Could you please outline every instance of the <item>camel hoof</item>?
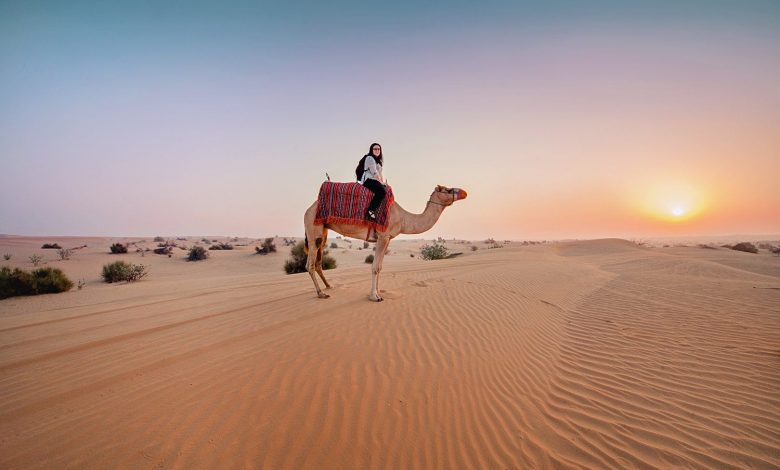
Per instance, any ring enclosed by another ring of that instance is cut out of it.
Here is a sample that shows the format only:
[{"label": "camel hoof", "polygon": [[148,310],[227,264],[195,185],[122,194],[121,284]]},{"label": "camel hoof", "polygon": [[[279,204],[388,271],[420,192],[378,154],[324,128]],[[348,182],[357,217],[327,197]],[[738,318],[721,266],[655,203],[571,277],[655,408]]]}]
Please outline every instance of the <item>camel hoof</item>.
[{"label": "camel hoof", "polygon": [[318,297],[322,299],[326,299],[330,297],[330,295],[320,292],[319,294],[318,292]]},{"label": "camel hoof", "polygon": [[370,297],[370,300],[377,302],[382,302],[384,299],[381,297]]}]

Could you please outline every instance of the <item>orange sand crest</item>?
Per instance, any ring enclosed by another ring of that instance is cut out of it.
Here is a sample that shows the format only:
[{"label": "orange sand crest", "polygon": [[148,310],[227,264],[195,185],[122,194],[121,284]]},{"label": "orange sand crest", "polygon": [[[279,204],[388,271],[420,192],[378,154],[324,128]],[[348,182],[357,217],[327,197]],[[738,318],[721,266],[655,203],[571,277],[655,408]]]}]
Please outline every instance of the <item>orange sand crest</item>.
[{"label": "orange sand crest", "polygon": [[[46,266],[59,267],[75,281],[83,278],[87,287],[60,294],[0,300],[0,468],[630,468],[774,468],[780,463],[780,257],[691,247],[650,248],[615,239],[524,246],[515,242],[493,250],[481,242],[447,244],[462,255],[448,260],[422,261],[417,254],[423,241],[393,241],[382,272],[385,303],[369,303],[370,273],[361,241],[328,240],[339,267],[325,273],[334,285],[330,300],[317,299],[308,274],[285,275],[281,269],[290,249],[277,240],[278,254],[254,255],[255,240],[241,240],[235,251],[212,251],[210,260],[189,264],[177,248],[173,257],[106,254],[114,239],[0,237],[0,252],[14,255],[0,266],[31,268],[29,254],[44,253]],[[135,284],[100,283],[100,266],[117,259],[149,265],[150,275]],[[51,250],[39,250],[43,242],[58,242],[65,247],[89,245],[64,262]],[[179,242],[191,246],[199,237]]]}]

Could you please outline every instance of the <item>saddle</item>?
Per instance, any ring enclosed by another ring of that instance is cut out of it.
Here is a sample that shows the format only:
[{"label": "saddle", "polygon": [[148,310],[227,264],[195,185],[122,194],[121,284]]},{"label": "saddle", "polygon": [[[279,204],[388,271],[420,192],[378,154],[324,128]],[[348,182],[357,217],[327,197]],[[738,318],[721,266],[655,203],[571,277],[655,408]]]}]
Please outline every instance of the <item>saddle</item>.
[{"label": "saddle", "polygon": [[[360,183],[339,183],[326,181],[321,184],[314,224],[318,225],[341,224],[346,224],[364,226],[369,228],[369,238],[372,232],[386,232],[389,221],[389,207],[393,204],[394,200],[392,189],[388,186],[386,195],[376,212],[376,221],[366,219],[365,214],[374,193]],[[373,238],[377,237],[374,233]]]}]

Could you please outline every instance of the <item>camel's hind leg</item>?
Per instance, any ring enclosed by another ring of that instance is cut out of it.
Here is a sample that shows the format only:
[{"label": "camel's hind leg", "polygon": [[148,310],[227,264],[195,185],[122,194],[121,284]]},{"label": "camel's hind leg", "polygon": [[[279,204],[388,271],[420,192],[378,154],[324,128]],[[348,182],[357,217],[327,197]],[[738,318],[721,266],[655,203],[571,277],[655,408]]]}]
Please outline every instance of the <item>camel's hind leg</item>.
[{"label": "camel's hind leg", "polygon": [[318,236],[316,239],[308,238],[307,241],[309,249],[309,255],[306,261],[306,268],[309,272],[311,279],[314,283],[314,288],[317,289],[317,298],[326,299],[331,296],[321,291],[320,285],[317,281],[317,277],[314,275],[317,265],[317,258],[322,257],[322,237]]},{"label": "camel's hind leg", "polygon": [[[317,298],[326,299],[330,296],[322,291],[315,275],[317,268],[317,259],[322,257],[322,249],[325,227],[311,223],[314,219],[314,215],[315,205],[311,206],[304,216],[304,225],[306,229],[306,241],[304,242],[306,247],[306,268],[317,292]],[[329,284],[325,283],[326,287]]]},{"label": "camel's hind leg", "polygon": [[327,245],[327,239],[328,231],[325,227],[322,231],[322,241],[318,249],[316,260],[315,268],[317,273],[320,277],[325,285],[325,289],[331,289],[332,287],[325,278],[322,267],[324,255],[325,248]]}]

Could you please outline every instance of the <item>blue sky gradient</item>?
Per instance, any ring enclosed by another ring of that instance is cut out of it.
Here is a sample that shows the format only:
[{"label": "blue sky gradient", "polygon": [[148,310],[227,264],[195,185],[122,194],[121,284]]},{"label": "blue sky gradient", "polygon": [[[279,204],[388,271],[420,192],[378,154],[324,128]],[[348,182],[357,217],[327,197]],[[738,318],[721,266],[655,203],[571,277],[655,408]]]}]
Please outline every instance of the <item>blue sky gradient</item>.
[{"label": "blue sky gradient", "polygon": [[[387,156],[386,172],[400,204],[419,212],[436,183],[467,188],[471,198],[448,211],[428,236],[543,238],[763,232],[780,232],[779,194],[774,176],[780,168],[780,4],[776,2],[547,2],[543,6],[521,2],[376,2],[0,2],[0,155],[5,183],[0,187],[0,233],[79,235],[302,235],[302,213],[313,199],[326,171],[337,180],[349,180],[356,162],[374,140],[383,143]],[[644,194],[676,183],[703,192],[700,216],[679,224],[656,219],[638,210]]]}]

